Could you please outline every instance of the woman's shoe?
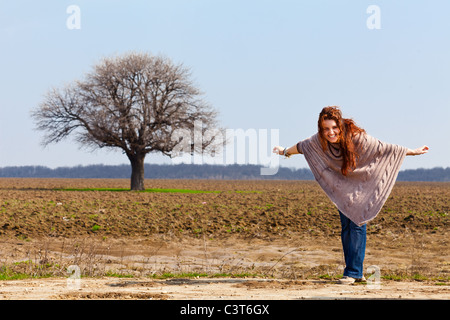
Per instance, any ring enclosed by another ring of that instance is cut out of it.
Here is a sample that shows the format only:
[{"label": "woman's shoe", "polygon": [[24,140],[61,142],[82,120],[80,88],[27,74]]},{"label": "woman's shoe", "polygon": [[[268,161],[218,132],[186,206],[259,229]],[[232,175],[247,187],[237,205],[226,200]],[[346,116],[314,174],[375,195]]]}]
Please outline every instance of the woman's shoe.
[{"label": "woman's shoe", "polygon": [[341,284],[352,284],[356,282],[365,282],[366,280],[364,276],[361,278],[354,278],[347,276],[342,277],[344,278],[339,279],[338,283]]},{"label": "woman's shoe", "polygon": [[355,278],[350,277],[346,276],[345,276],[338,280],[339,285],[340,284],[353,284],[355,282]]}]

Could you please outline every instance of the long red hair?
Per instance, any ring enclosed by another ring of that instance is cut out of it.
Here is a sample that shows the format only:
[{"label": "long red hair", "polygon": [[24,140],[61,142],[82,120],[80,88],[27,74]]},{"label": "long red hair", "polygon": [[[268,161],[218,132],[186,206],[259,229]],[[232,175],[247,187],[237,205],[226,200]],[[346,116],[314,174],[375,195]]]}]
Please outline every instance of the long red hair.
[{"label": "long red hair", "polygon": [[358,152],[355,148],[353,141],[353,137],[358,134],[366,132],[365,130],[356,125],[356,123],[351,119],[343,118],[339,107],[335,106],[330,106],[323,108],[319,116],[318,123],[318,130],[321,144],[324,151],[328,148],[328,142],[324,135],[324,130],[322,124],[324,120],[334,120],[340,131],[338,142],[342,151],[343,157],[343,163],[341,169],[341,173],[345,176],[356,168],[357,160],[359,156]]}]

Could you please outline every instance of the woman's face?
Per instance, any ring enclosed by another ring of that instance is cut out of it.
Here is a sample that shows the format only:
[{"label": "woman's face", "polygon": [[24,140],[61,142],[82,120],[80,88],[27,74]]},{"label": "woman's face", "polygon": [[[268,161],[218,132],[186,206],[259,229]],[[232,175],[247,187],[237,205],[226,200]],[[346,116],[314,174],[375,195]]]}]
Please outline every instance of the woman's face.
[{"label": "woman's face", "polygon": [[333,120],[327,119],[322,121],[322,126],[324,138],[331,143],[337,143],[339,140],[340,129],[338,127],[335,120]]}]

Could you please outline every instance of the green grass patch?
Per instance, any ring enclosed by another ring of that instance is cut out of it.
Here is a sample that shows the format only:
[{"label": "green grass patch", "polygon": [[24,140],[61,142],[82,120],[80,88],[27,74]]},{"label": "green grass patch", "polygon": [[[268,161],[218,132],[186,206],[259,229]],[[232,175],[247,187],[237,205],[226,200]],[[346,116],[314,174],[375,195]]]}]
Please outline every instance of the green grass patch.
[{"label": "green grass patch", "polygon": [[165,273],[159,274],[154,274],[149,277],[156,279],[171,279],[196,278],[237,278],[258,277],[262,277],[264,276],[259,274],[253,273],[217,273],[213,274],[192,272],[186,273],[174,273],[169,272]]},{"label": "green grass patch", "polygon": [[[224,191],[210,190],[204,190],[182,189],[175,189],[171,188],[167,189],[163,188],[149,188],[144,190],[136,191],[132,191],[128,188],[55,188],[54,191],[89,191],[122,192],[128,192],[151,193],[187,193],[191,194],[214,193],[221,193]],[[250,193],[257,194],[262,193],[262,191],[242,191],[239,190],[235,191],[228,191],[232,193],[245,194],[252,194]]]},{"label": "green grass patch", "polygon": [[109,271],[104,275],[107,277],[124,278],[133,278],[134,276],[135,275],[127,274],[118,273],[110,271]]},{"label": "green grass patch", "polygon": [[0,273],[0,280],[18,280],[27,279],[31,277],[29,274],[23,273],[17,273],[10,270],[2,270]]},{"label": "green grass patch", "polygon": [[[152,188],[151,188],[139,191],[134,191],[132,192],[150,193],[154,192],[155,193],[189,193],[193,194],[202,193],[220,193],[221,191],[196,190],[188,189],[172,189]],[[57,189],[52,189],[55,191],[97,191],[118,192],[130,192],[130,188],[59,188]]]},{"label": "green grass patch", "polygon": [[[18,272],[7,266],[1,266],[0,269],[0,281],[5,280],[20,280],[34,278],[32,279],[48,278],[52,276],[52,272],[45,272],[42,267],[34,268],[34,270],[33,271],[23,272]],[[24,264],[31,264],[30,260],[29,261],[21,262],[15,263],[15,265]]]}]

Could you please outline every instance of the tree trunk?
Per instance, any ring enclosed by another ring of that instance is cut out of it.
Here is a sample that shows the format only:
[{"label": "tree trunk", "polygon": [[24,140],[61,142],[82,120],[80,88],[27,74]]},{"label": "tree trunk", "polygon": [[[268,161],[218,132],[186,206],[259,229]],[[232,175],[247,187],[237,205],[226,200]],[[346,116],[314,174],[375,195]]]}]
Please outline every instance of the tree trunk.
[{"label": "tree trunk", "polygon": [[145,190],[144,183],[144,164],[145,154],[142,155],[138,154],[138,155],[129,156],[129,159],[131,163],[132,172],[131,175],[131,190],[140,191]]}]

